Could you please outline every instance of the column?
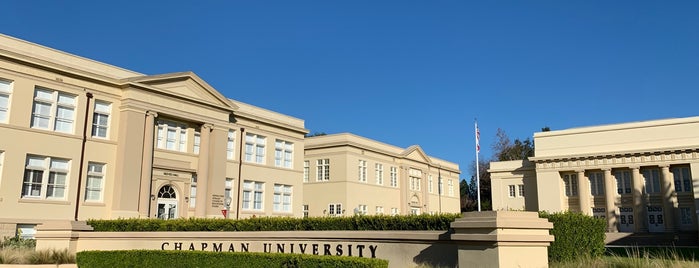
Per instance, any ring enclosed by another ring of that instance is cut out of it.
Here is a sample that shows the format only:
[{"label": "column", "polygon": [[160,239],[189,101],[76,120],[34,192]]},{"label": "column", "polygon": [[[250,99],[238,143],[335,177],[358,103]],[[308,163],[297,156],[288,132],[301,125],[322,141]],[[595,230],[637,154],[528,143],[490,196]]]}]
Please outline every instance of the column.
[{"label": "column", "polygon": [[676,216],[675,218],[676,209],[678,205],[677,200],[677,196],[675,190],[674,184],[673,177],[669,169],[669,165],[661,165],[662,175],[662,181],[661,179],[662,189],[663,209],[664,213],[663,213],[665,220],[666,232],[672,232],[676,230],[675,223]]},{"label": "column", "polygon": [[616,200],[616,187],[614,187],[614,178],[611,172],[611,168],[603,169],[604,173],[605,193],[605,203],[607,223],[607,232],[618,232],[616,224],[617,219],[615,202]]},{"label": "column", "polygon": [[[153,155],[154,146],[155,124],[155,118],[159,115],[155,112],[151,111],[146,111],[145,118],[143,140],[144,142],[142,152],[140,187],[139,202],[138,209],[140,217],[145,218],[150,217],[149,213],[149,209],[151,205],[151,201],[150,197],[151,193]],[[122,179],[128,179],[127,177]]]},{"label": "column", "polygon": [[200,129],[200,147],[197,172],[197,201],[195,205],[195,217],[206,217],[206,208],[209,203],[208,185],[209,179],[209,147],[210,133],[213,127],[211,124],[203,124]]},{"label": "column", "polygon": [[580,210],[582,214],[591,216],[590,187],[589,181],[585,175],[585,170],[577,170],[578,187],[579,191],[578,196],[579,194],[579,200]]},{"label": "column", "polygon": [[646,209],[647,204],[643,192],[643,182],[642,177],[640,171],[640,167],[636,166],[637,167],[631,167],[633,192],[633,206],[635,222],[635,232],[648,232],[647,222]]}]

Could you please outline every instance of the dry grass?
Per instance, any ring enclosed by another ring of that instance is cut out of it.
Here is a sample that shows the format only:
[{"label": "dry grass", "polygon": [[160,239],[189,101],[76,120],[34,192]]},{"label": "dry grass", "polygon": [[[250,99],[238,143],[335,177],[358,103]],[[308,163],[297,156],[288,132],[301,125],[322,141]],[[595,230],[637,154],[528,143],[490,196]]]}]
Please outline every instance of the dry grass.
[{"label": "dry grass", "polygon": [[675,250],[671,248],[653,253],[647,251],[643,251],[636,248],[626,249],[626,254],[623,255],[615,254],[598,258],[582,258],[575,261],[559,263],[551,263],[549,267],[556,268],[567,268],[590,267],[596,268],[599,267],[637,268],[686,267],[686,268],[695,267],[699,268],[699,263],[683,257]]},{"label": "dry grass", "polygon": [[60,250],[50,249],[52,250],[42,250],[36,251],[32,249],[0,249],[0,264],[59,264],[76,263],[75,256],[66,249]]}]

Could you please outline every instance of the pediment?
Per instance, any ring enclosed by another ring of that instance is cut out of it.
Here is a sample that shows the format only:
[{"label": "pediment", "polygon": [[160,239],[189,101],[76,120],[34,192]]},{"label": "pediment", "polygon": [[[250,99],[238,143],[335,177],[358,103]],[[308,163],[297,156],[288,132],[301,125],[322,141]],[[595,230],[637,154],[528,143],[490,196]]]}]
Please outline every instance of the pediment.
[{"label": "pediment", "polygon": [[185,72],[181,73],[175,73],[140,77],[129,81],[143,84],[154,87],[178,97],[210,104],[237,109],[237,107],[227,98],[195,74],[191,72]]},{"label": "pediment", "polygon": [[429,157],[421,148],[421,147],[417,145],[414,145],[409,147],[403,152],[404,158],[414,160],[420,162],[431,163],[431,161]]}]

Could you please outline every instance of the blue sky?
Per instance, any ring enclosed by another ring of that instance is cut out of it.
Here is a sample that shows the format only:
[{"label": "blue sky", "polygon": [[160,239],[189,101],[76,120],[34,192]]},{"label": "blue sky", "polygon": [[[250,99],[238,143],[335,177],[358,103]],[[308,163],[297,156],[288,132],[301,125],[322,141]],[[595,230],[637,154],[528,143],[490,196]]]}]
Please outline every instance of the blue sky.
[{"label": "blue sky", "polygon": [[264,1],[59,1],[10,1],[3,3],[4,14],[0,18],[1,33],[146,74],[193,71],[228,97],[303,119],[311,132],[339,133],[349,132],[401,147],[418,144],[430,155],[457,163],[462,171],[461,178],[471,178],[469,166],[475,159],[473,120],[478,117],[481,134],[481,158],[489,159],[497,128],[503,128],[512,139],[530,137],[545,126],[555,130],[575,127],[699,115],[697,104],[699,91],[699,1]]}]

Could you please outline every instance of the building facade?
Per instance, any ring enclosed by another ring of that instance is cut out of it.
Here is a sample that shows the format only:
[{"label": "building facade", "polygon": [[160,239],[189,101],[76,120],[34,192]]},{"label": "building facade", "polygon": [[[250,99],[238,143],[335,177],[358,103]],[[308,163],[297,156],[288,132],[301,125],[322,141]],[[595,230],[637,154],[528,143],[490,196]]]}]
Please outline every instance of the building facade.
[{"label": "building facade", "polygon": [[228,218],[243,218],[255,216],[302,216],[303,185],[302,181],[304,137],[307,131],[302,120],[229,99],[224,96],[194,73],[187,72],[158,75],[145,75],[6,36],[0,34],[0,212],[0,236],[13,236],[18,228],[29,234],[34,226],[48,220],[140,218],[223,217],[224,209]]},{"label": "building facade", "polygon": [[577,128],[565,130],[534,133],[535,156],[523,161],[491,162],[491,169],[493,209],[504,210],[511,209],[537,211],[575,211],[606,219],[609,232],[663,232],[696,231],[699,183],[699,139],[699,117],[690,117]]},{"label": "building facade", "polygon": [[303,179],[304,183],[304,198],[303,207],[305,216],[397,215],[403,215],[429,213],[460,213],[459,169],[457,164],[449,162],[429,156],[417,145],[406,148],[401,148],[347,133],[306,137]]}]

